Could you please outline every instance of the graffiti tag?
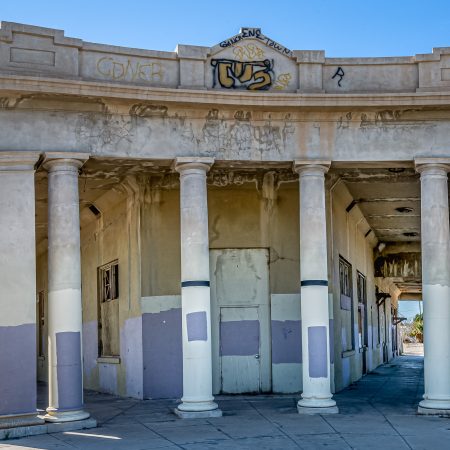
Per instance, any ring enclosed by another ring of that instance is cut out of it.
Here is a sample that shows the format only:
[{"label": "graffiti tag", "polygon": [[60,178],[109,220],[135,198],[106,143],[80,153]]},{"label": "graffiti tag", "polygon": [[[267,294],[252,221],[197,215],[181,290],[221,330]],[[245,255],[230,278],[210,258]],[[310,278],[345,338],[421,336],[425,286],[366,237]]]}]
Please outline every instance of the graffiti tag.
[{"label": "graffiti tag", "polygon": [[275,90],[283,90],[287,88],[293,76],[289,73],[284,73],[279,75],[278,74],[274,87]]},{"label": "graffiti tag", "polygon": [[246,38],[252,38],[257,39],[263,42],[268,46],[272,48],[282,54],[288,56],[293,56],[293,52],[275,41],[262,34],[261,29],[257,28],[242,28],[240,33],[224,41],[220,42],[220,47],[225,48],[232,46],[236,44],[242,40]]},{"label": "graffiti tag", "polygon": [[343,87],[341,86],[341,82],[345,74],[342,68],[340,67],[338,67],[337,71],[335,73],[332,77],[333,80],[335,77],[339,77],[338,84],[339,87]]},{"label": "graffiti tag", "polygon": [[251,61],[259,59],[260,60],[264,58],[265,56],[263,49],[252,44],[246,44],[248,45],[236,46],[233,49],[233,53],[236,58],[241,61]]},{"label": "graffiti tag", "polygon": [[102,75],[113,80],[142,81],[152,82],[156,81],[161,82],[163,79],[163,68],[161,64],[157,62],[143,63],[139,61],[134,62],[128,58],[127,58],[126,62],[115,59],[111,57],[102,57],[97,62],[97,71]]},{"label": "graffiti tag", "polygon": [[212,59],[211,64],[214,68],[213,78],[214,76],[213,87],[215,87],[217,82],[224,88],[233,89],[238,88],[252,90],[268,90],[272,84],[273,72],[273,60],[266,59],[261,61],[252,61],[244,62],[236,60],[226,59]]}]

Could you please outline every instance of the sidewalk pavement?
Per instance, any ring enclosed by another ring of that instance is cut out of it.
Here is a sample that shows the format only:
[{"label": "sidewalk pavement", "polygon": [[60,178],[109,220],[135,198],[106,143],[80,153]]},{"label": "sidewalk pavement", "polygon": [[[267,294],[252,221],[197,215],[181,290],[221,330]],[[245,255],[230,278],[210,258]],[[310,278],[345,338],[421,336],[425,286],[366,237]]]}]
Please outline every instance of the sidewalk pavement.
[{"label": "sidewalk pavement", "polygon": [[297,396],[264,395],[254,396],[220,396],[216,398],[224,414],[222,418],[187,420],[178,419],[171,411],[177,402],[170,400],[150,400],[142,401],[89,392],[85,396],[86,408],[99,422],[99,428],[81,431],[51,434],[0,442],[0,450],[48,449],[125,450],[168,449],[204,450],[239,449],[329,449],[430,449],[435,450],[450,449],[450,418],[416,416],[416,408],[423,392],[423,358],[415,356],[401,356],[390,363],[382,366],[335,396],[341,413],[336,415],[312,416],[298,415],[296,407]]}]

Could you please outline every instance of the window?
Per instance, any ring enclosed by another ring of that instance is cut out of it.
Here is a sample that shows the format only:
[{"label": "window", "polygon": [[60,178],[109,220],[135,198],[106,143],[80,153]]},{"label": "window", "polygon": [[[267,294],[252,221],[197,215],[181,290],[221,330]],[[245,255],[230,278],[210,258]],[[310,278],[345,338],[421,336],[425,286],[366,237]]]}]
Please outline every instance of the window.
[{"label": "window", "polygon": [[100,294],[100,300],[103,302],[113,300],[119,298],[119,284],[118,261],[114,261],[99,268]]},{"label": "window", "polygon": [[119,313],[119,265],[117,259],[98,268],[98,340],[99,350],[98,352],[100,357],[118,357],[120,350]]},{"label": "window", "polygon": [[357,272],[357,286],[358,308],[358,332],[359,348],[366,347],[368,346],[367,325],[366,309],[367,307],[366,281],[365,276],[359,272]]},{"label": "window", "polygon": [[354,316],[353,300],[352,279],[352,268],[350,263],[340,256],[339,261],[340,298],[341,318],[343,332],[341,336],[341,341],[342,351],[345,352],[351,351],[355,349],[355,344]]},{"label": "window", "polygon": [[344,258],[340,257],[339,263],[340,281],[340,290],[341,294],[346,296],[351,297],[352,292],[351,283],[351,265]]}]

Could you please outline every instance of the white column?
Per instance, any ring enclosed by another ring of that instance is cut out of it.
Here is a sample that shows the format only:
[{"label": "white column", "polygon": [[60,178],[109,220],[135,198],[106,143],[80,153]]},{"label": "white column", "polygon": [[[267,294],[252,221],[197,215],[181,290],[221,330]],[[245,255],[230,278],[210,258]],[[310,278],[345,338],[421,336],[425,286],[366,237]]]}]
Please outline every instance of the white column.
[{"label": "white column", "polygon": [[335,402],[332,398],[330,379],[330,368],[328,288],[327,255],[326,217],[325,204],[325,175],[330,165],[330,161],[294,161],[294,170],[299,173],[300,205],[300,264],[301,286],[302,342],[303,366],[303,389],[302,398],[298,403],[298,412],[307,414],[318,413],[337,413],[338,409]]},{"label": "white column", "polygon": [[47,153],[44,165],[48,172],[48,344],[49,366],[49,405],[45,419],[51,422],[62,422],[86,419],[90,415],[83,408],[82,351],[82,315],[81,292],[79,202],[78,187],[78,170],[88,158],[88,154],[78,153],[62,153]]},{"label": "white column", "polygon": [[447,173],[450,167],[450,159],[416,159],[416,170],[421,174],[421,237],[422,259],[422,284],[424,327],[424,371],[425,393],[418,409],[419,414],[450,414],[450,241]]},{"label": "white column", "polygon": [[2,429],[20,426],[28,426],[44,422],[37,417],[36,400],[36,290],[35,193],[34,166],[39,157],[39,153],[22,151],[6,152],[1,151],[0,156],[0,437]]},{"label": "white column", "polygon": [[174,412],[181,418],[188,418],[221,416],[221,412],[214,400],[212,393],[211,319],[209,261],[208,216],[206,175],[214,161],[212,158],[176,158],[175,163],[175,170],[180,173],[180,208],[181,230],[181,274],[182,308],[183,366],[183,393],[182,402]]}]

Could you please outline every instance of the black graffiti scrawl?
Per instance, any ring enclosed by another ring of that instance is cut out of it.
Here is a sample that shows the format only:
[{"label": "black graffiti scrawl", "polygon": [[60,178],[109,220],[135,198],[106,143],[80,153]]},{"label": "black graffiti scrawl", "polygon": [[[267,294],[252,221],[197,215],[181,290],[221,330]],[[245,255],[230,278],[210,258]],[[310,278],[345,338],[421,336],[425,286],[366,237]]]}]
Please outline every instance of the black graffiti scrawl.
[{"label": "black graffiti scrawl", "polygon": [[211,64],[213,67],[213,87],[216,87],[218,83],[222,88],[233,89],[267,90],[272,86],[273,78],[273,60],[266,59],[261,61],[253,61],[245,62],[229,59],[212,59]]}]

